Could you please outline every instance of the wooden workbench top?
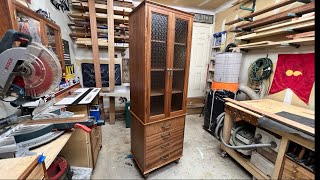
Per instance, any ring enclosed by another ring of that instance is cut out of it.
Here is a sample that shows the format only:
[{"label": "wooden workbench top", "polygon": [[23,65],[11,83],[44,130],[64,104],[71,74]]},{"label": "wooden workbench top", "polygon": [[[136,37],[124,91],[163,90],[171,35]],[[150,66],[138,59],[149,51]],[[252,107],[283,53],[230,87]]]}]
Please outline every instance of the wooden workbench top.
[{"label": "wooden workbench top", "polygon": [[68,141],[73,133],[73,131],[70,132],[66,132],[56,139],[47,144],[44,145],[38,148],[32,150],[30,151],[35,152],[38,154],[34,156],[33,156],[14,158],[4,159],[0,160],[0,179],[18,179],[22,173],[26,171],[29,166],[32,162],[37,161],[38,155],[42,154],[47,157],[45,159],[46,170],[49,167],[57,156]]},{"label": "wooden workbench top", "polygon": [[283,111],[302,116],[308,118],[313,119],[315,118],[314,113],[314,111],[309,109],[299,107],[287,104],[277,101],[269,99],[261,99],[257,100],[253,100],[245,101],[240,101],[246,104],[262,110],[266,111],[270,113],[277,113]]},{"label": "wooden workbench top", "polygon": [[46,170],[49,167],[57,156],[68,141],[70,138],[73,132],[73,131],[69,132],[66,132],[63,134],[58,138],[52,141],[51,142],[40,147],[32,150],[32,152],[36,152],[39,155],[43,153],[44,156],[46,156],[45,160]]},{"label": "wooden workbench top", "polygon": [[35,161],[37,161],[38,156],[27,156],[29,157],[12,158],[8,159],[4,159],[0,160],[0,179],[18,179],[22,173],[23,174],[29,167],[29,165]]},{"label": "wooden workbench top", "polygon": [[314,120],[314,111],[307,109],[287,104],[277,101],[269,99],[252,100],[246,101],[238,101],[228,98],[224,98],[226,102],[226,105],[232,106],[236,105],[236,107],[243,109],[248,112],[263,116],[269,118],[286,125],[302,131],[310,135],[314,136],[314,127],[309,126],[278,115],[274,113],[277,113],[283,111],[308,118]]}]

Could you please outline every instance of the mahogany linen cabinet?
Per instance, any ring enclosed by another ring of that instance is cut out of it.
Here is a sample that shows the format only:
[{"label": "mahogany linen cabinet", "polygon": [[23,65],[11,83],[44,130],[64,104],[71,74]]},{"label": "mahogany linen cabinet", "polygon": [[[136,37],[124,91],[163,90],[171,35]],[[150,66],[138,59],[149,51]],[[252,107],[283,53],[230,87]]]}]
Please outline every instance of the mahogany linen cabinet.
[{"label": "mahogany linen cabinet", "polygon": [[178,162],[182,156],[186,110],[186,102],[188,86],[191,41],[193,20],[194,15],[149,1],[143,1],[129,16],[130,42],[129,40],[130,62],[130,102],[131,124],[131,152],[140,169],[145,176],[150,172],[173,161]]}]

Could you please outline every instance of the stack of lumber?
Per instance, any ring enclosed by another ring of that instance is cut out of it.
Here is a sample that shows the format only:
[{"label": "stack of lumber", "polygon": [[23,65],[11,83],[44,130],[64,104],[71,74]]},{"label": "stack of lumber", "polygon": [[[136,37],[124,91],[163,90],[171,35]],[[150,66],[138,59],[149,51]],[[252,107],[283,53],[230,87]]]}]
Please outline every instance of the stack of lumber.
[{"label": "stack of lumber", "polygon": [[[77,38],[76,41],[77,46],[80,47],[91,47],[92,45],[92,43],[91,38]],[[108,40],[105,38],[98,38],[98,43],[99,47],[103,48],[104,47],[108,47]],[[128,43],[115,43],[115,48],[128,48]]]},{"label": "stack of lumber", "polygon": [[[314,14],[315,6],[314,1],[301,5],[282,12],[259,19],[252,22],[245,23],[238,26],[234,29],[230,29],[229,32],[237,32],[235,39],[238,40],[244,40],[248,44],[241,44],[236,48],[245,49],[249,49],[267,47],[276,47],[286,45],[294,45],[294,47],[299,47],[299,45],[310,45],[314,44],[314,27],[315,29]],[[248,19],[254,17],[290,4],[296,2],[296,0],[285,0],[268,7],[264,8],[260,10],[235,20],[226,23],[226,25],[232,25],[243,21],[240,19]],[[276,42],[274,41],[267,41],[259,39],[260,38],[268,39],[268,38],[276,35],[284,38],[279,38],[280,40]],[[251,39],[256,41],[253,43],[248,43]],[[295,16],[300,16],[298,18]],[[286,40],[289,38],[290,40]]]},{"label": "stack of lumber", "polygon": [[[72,9],[72,13],[67,14],[71,21],[68,25],[72,32],[69,34],[72,39],[74,39],[78,47],[91,47],[91,31],[90,24],[89,7],[88,0],[71,0]],[[113,17],[114,25],[114,40],[116,44],[121,43],[114,47],[119,48],[128,47],[129,37],[129,29],[128,25],[129,17],[129,13],[132,12],[133,8],[132,0],[114,0],[113,3],[113,9],[114,13]],[[95,7],[96,13],[97,27],[98,43],[99,47],[103,48],[108,46],[107,40],[112,37],[108,37],[108,27],[107,0],[95,0]]]}]

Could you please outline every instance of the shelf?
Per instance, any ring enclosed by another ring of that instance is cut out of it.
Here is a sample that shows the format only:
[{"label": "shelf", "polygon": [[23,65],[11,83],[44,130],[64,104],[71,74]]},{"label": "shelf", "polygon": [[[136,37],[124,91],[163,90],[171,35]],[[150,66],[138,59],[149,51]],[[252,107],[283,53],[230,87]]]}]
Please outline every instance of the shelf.
[{"label": "shelf", "polygon": [[182,68],[174,68],[171,70],[176,71],[184,71],[184,69]]},{"label": "shelf", "polygon": [[208,79],[207,82],[212,83],[213,80],[212,79]]},{"label": "shelf", "polygon": [[220,46],[212,46],[213,49],[220,49],[222,47]]},{"label": "shelf", "polygon": [[172,94],[184,93],[182,92],[184,91],[176,89],[172,89]]},{"label": "shelf", "polygon": [[[132,13],[132,8],[117,6],[115,5],[113,6],[114,14],[116,14],[128,16],[131,11]],[[83,10],[89,11],[88,10],[88,3],[86,2],[81,2],[73,0],[72,3],[72,7],[76,9]],[[95,6],[96,12],[107,12],[107,6],[108,5],[104,4],[95,3]]]},{"label": "shelf", "polygon": [[[265,41],[254,43],[252,43],[240,45],[238,47],[234,47],[236,48],[243,49],[253,49],[264,48],[281,47],[287,47],[289,46],[298,47],[301,45],[314,45],[314,42],[315,38],[313,37],[309,37],[307,38],[302,38],[290,40],[284,41],[275,42],[269,41]],[[234,49],[235,48],[230,48],[230,49]]]},{"label": "shelf", "polygon": [[166,70],[162,68],[161,68],[151,68],[151,71],[154,72],[161,72]]},{"label": "shelf", "polygon": [[176,42],[173,44],[178,45],[186,46],[186,44],[184,43],[176,43]]},{"label": "shelf", "polygon": [[151,40],[151,42],[164,43],[166,43],[166,41],[156,40]]},{"label": "shelf", "polygon": [[254,21],[249,23],[246,23],[236,27],[236,29],[250,30],[254,28],[260,27],[284,20],[290,19],[294,17],[288,15],[288,13],[295,14],[304,14],[312,12],[316,11],[315,10],[315,2],[311,2],[301,6],[295,7],[291,9],[278,13],[275,15],[271,15]]},{"label": "shelf", "polygon": [[151,90],[150,95],[151,96],[160,96],[164,95],[164,90],[162,89],[158,90]]},{"label": "shelf", "polygon": [[291,34],[297,31],[297,30],[301,31],[302,30],[307,31],[311,29],[314,29],[315,23],[314,21],[309,21],[311,22],[305,22],[300,24],[278,28],[273,30],[258,32],[252,33],[245,35],[234,38],[237,40],[249,40],[254,39],[271,36],[281,34],[286,34],[286,35],[290,33]]},{"label": "shelf", "polygon": [[214,68],[209,68],[209,71],[214,72]]}]

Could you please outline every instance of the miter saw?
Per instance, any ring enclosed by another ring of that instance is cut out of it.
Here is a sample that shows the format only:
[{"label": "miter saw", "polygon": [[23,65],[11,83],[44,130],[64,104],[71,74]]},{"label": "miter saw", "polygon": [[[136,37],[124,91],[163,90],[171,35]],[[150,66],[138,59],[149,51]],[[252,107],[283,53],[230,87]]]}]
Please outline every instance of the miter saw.
[{"label": "miter saw", "polygon": [[[54,53],[39,43],[32,42],[32,37],[26,34],[12,30],[8,30],[1,40],[0,45],[0,100],[8,102],[13,106],[17,107],[27,102],[34,101],[51,93],[58,85],[61,79],[62,73],[61,66],[57,57]],[[14,47],[12,45],[19,45],[20,46]]]}]

